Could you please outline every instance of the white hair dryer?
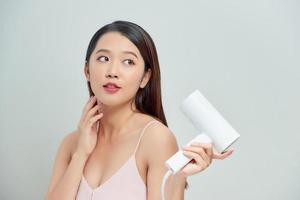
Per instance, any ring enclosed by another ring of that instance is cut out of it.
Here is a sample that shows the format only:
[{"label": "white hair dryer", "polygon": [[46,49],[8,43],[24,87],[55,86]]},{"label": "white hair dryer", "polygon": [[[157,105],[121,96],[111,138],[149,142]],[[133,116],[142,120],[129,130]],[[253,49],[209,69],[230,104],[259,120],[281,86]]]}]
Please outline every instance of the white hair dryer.
[{"label": "white hair dryer", "polygon": [[[235,142],[240,136],[233,128],[221,115],[208,101],[197,89],[182,102],[181,109],[185,115],[192,123],[200,133],[198,136],[197,136],[186,145],[187,146],[194,142],[209,143],[213,143],[214,148],[219,152],[223,152]],[[169,169],[165,175],[161,187],[161,199],[164,200],[164,187],[167,179],[171,174],[175,174],[187,164],[191,161],[191,158],[186,157],[180,149],[179,151],[166,161],[165,164]]]},{"label": "white hair dryer", "polygon": [[[200,133],[200,134],[188,143],[187,146],[194,142],[210,143],[212,142],[215,149],[219,152],[223,152],[237,140],[240,136],[233,128],[221,115],[208,101],[198,90],[196,90],[186,98],[183,102],[181,106],[181,110],[185,115],[192,123]],[[180,149],[176,154],[166,161],[166,165],[173,174],[177,173],[180,169],[190,162],[191,159],[186,157]]]}]

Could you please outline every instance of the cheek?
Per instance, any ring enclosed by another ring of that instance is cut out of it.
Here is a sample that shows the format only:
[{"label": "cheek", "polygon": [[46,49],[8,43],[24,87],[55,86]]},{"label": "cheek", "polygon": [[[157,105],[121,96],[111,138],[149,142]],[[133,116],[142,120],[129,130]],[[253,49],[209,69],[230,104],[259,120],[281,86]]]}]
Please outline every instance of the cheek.
[{"label": "cheek", "polygon": [[90,68],[90,82],[91,88],[95,95],[96,94],[100,92],[98,91],[102,89],[102,87],[101,82],[102,84],[104,79],[105,73],[105,72],[99,68],[95,69],[96,68]]},{"label": "cheek", "polygon": [[104,67],[98,67],[92,66],[94,67],[90,67],[90,81],[96,83],[96,82],[99,83],[99,81],[102,81],[104,76],[105,76],[105,71]]},{"label": "cheek", "polygon": [[123,82],[123,86],[121,90],[120,91],[121,99],[126,100],[134,98],[139,88],[140,84],[141,75],[137,74],[133,75],[132,75],[124,77]]},{"label": "cheek", "polygon": [[139,89],[142,77],[142,75],[138,73],[135,73],[135,74],[127,78],[126,85],[128,89],[134,92],[137,92],[138,88]]}]

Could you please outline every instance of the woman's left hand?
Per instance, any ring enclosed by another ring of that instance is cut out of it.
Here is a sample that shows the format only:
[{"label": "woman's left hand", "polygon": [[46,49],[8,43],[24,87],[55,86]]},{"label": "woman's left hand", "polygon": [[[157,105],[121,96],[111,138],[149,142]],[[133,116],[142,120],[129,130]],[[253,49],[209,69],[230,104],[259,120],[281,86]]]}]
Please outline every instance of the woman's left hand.
[{"label": "woman's left hand", "polygon": [[196,143],[192,143],[189,147],[184,147],[182,150],[184,155],[192,159],[189,163],[178,172],[178,175],[180,175],[184,177],[187,177],[200,172],[207,168],[212,162],[212,159],[222,159],[222,160],[226,158],[233,153],[234,149],[230,149],[226,151],[223,153],[219,153],[214,150],[212,144],[210,143],[202,143],[194,142]]}]

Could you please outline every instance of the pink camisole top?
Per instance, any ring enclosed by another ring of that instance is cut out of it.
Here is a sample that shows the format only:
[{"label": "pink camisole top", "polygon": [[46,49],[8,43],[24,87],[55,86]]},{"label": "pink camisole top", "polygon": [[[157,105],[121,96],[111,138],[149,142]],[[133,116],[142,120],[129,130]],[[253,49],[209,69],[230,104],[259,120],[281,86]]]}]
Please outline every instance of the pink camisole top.
[{"label": "pink camisole top", "polygon": [[146,200],[147,196],[147,188],[140,175],[136,164],[136,160],[135,155],[142,137],[147,127],[154,122],[159,122],[154,120],[149,122],[148,122],[142,130],[137,144],[135,148],[134,152],[124,164],[106,181],[98,187],[94,189],[92,189],[83,175],[80,182],[76,197],[76,200],[118,200],[122,199],[127,200]]}]

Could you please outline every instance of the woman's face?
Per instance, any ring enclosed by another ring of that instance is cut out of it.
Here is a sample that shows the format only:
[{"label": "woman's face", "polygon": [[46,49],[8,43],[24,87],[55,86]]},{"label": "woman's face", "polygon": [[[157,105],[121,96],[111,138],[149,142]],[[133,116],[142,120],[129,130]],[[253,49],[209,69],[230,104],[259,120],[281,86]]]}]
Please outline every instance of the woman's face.
[{"label": "woman's face", "polygon": [[[85,67],[85,75],[90,82],[91,88],[97,99],[105,105],[111,106],[126,103],[134,98],[139,88],[146,85],[150,77],[151,71],[144,73],[144,61],[138,49],[129,39],[117,32],[107,32],[97,42],[96,46],[90,57],[89,61]],[[108,92],[104,85],[109,82],[114,83],[120,87],[116,92]]]}]

